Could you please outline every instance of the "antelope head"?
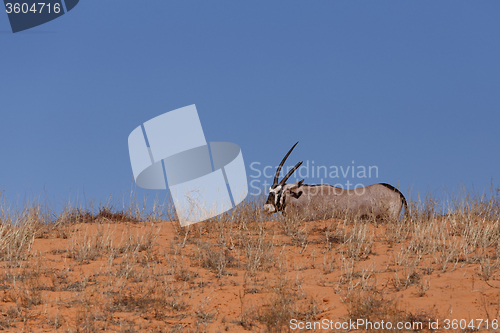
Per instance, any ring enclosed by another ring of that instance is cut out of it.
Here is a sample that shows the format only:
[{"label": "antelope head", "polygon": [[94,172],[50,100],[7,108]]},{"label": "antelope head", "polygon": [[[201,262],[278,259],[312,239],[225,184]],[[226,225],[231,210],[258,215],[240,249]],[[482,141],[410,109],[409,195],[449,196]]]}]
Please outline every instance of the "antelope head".
[{"label": "antelope head", "polygon": [[279,179],[280,172],[286,160],[295,147],[299,143],[297,142],[288,152],[282,160],[277,168],[273,183],[269,190],[269,195],[266,202],[264,206],[264,211],[268,214],[272,214],[279,211],[283,211],[286,205],[286,199],[292,189],[302,186],[303,179],[299,182],[291,184],[286,184],[286,182],[295,171],[299,168],[303,161],[301,161],[294,166],[283,178],[280,182]]}]

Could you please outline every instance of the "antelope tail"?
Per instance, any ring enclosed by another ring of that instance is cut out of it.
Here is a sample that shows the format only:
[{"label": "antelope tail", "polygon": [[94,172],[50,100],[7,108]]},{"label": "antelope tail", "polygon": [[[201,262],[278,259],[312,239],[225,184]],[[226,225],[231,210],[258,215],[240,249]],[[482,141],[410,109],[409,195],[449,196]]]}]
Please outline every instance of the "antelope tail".
[{"label": "antelope tail", "polygon": [[398,189],[391,185],[386,183],[380,183],[380,185],[382,185],[394,191],[400,195],[404,208],[404,215],[405,217],[409,217],[409,212],[407,202],[404,196]]}]

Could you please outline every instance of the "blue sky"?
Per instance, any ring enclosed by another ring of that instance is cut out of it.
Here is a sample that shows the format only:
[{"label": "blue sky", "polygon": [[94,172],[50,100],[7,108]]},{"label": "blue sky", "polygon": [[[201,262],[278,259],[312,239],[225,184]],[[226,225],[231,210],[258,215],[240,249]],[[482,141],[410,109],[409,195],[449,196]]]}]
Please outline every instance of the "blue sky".
[{"label": "blue sky", "polygon": [[[207,141],[225,141],[237,143],[241,147],[250,180],[258,174],[249,165],[275,166],[295,141],[301,141],[287,163],[292,165],[301,160],[324,166],[378,166],[378,178],[349,180],[366,185],[382,182],[398,185],[403,193],[443,193],[442,188],[457,192],[461,185],[481,191],[493,181],[495,187],[500,186],[500,129],[500,37],[499,2],[430,1],[109,1],[82,0],[72,11],[55,20],[24,32],[12,34],[6,13],[0,16],[0,185],[7,199],[45,192],[54,204],[84,193],[87,200],[106,201],[110,194],[121,195],[132,187],[132,175],[127,144],[128,135],[138,125],[162,113],[196,103]],[[345,183],[347,179],[328,179],[324,183]],[[138,194],[154,196],[155,192],[138,189]],[[308,177],[306,183],[322,182],[318,177]]]}]

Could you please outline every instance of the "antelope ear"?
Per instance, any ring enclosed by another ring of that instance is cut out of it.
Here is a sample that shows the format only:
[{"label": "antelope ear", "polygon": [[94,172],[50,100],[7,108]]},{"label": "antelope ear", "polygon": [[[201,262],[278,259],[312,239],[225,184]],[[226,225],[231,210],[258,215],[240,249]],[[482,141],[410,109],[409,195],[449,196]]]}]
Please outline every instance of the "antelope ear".
[{"label": "antelope ear", "polygon": [[304,181],[304,179],[298,182],[298,186],[296,187],[301,187]]},{"label": "antelope ear", "polygon": [[301,186],[302,182],[301,180],[301,182],[297,182],[290,184],[286,184],[284,187],[284,189],[285,191],[289,191],[297,188]]}]

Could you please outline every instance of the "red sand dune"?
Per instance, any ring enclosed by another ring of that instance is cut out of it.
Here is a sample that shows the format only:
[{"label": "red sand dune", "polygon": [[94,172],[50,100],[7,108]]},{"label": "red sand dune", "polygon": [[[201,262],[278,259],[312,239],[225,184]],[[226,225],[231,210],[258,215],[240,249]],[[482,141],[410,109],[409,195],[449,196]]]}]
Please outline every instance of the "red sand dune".
[{"label": "red sand dune", "polygon": [[[498,244],[469,244],[453,226],[453,221],[441,219],[405,229],[396,224],[346,223],[340,220],[319,221],[302,223],[266,222],[240,223],[204,222],[191,226],[189,230],[178,227],[178,222],[145,222],[129,223],[105,221],[83,224],[65,224],[39,229],[30,247],[11,253],[5,245],[2,252],[0,294],[0,329],[9,332],[31,331],[90,332],[105,330],[128,332],[199,332],[300,331],[292,328],[316,322],[338,325],[363,318],[372,322],[423,322],[425,332],[430,322],[439,321],[440,331],[467,331],[458,329],[443,330],[447,319],[455,319],[471,332],[481,323],[480,331],[500,331],[491,326],[499,319],[499,306]],[[332,327],[331,332],[349,331]]]}]

